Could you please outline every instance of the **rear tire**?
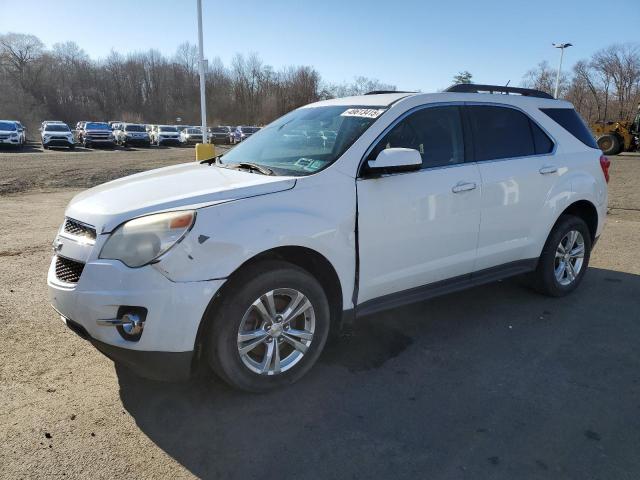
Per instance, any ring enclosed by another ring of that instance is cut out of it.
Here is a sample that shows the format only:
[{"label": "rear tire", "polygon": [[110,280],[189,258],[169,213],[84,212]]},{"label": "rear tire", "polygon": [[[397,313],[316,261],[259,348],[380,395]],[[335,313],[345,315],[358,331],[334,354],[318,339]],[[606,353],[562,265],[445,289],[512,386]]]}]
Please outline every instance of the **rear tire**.
[{"label": "rear tire", "polygon": [[539,292],[548,296],[559,297],[565,296],[575,290],[581,282],[587,270],[592,246],[591,234],[587,225],[582,218],[571,215],[562,215],[559,219],[549,235],[539,259],[537,268],[532,274],[532,286]]},{"label": "rear tire", "polygon": [[598,147],[600,148],[605,155],[617,155],[621,150],[621,144],[620,140],[618,136],[614,134],[607,134],[600,136],[597,140]]},{"label": "rear tire", "polygon": [[[205,340],[209,365],[224,380],[232,386],[249,392],[262,392],[292,384],[308,372],[316,362],[325,345],[328,336],[330,323],[330,309],[326,294],[317,280],[305,270],[284,261],[265,261],[251,267],[234,279],[222,297],[220,305],[214,309]],[[302,312],[294,313],[302,305],[307,306]],[[292,315],[287,316],[287,308],[293,308]],[[238,337],[242,334],[246,336],[244,340]],[[294,299],[300,299],[297,305]]]}]

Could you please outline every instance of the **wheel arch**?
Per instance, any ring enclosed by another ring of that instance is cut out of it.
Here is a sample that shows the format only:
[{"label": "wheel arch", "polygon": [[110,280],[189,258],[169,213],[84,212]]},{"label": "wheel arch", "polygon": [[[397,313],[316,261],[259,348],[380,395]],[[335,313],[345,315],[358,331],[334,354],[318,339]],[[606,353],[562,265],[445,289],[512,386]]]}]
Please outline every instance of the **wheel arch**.
[{"label": "wheel arch", "polygon": [[210,325],[210,319],[214,317],[222,299],[233,282],[243,271],[259,263],[270,260],[278,260],[288,262],[305,270],[316,278],[326,293],[330,307],[330,334],[337,332],[341,329],[343,314],[343,299],[340,279],[336,270],[329,260],[323,255],[315,250],[306,247],[290,245],[292,246],[280,246],[259,253],[248,259],[232,272],[222,286],[211,299],[201,319],[196,338],[194,348],[196,352],[195,358],[199,360],[202,356],[203,345]]},{"label": "wheel arch", "polygon": [[554,223],[554,227],[563,215],[573,215],[583,219],[589,228],[592,244],[595,240],[598,226],[598,213],[597,209],[593,203],[587,200],[577,200],[564,209],[560,214]]}]

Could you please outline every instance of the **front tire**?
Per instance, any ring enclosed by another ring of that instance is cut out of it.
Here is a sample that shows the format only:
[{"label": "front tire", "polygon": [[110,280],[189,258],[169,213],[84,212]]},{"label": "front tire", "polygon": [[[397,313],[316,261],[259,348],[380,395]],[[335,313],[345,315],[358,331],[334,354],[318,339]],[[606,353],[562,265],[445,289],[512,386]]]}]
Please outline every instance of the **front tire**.
[{"label": "front tire", "polygon": [[327,340],[330,322],[330,309],[326,294],[317,280],[307,271],[287,262],[277,261],[266,261],[246,270],[233,280],[222,297],[220,305],[216,308],[208,330],[207,355],[210,366],[221,378],[234,387],[251,392],[262,392],[292,384],[308,372],[316,362]]},{"label": "front tire", "polygon": [[552,230],[546,242],[539,260],[537,268],[533,274],[533,287],[541,293],[549,296],[560,297],[567,295],[577,288],[584,276],[588,267],[592,245],[591,234],[587,225],[582,218],[571,215],[562,215]]}]

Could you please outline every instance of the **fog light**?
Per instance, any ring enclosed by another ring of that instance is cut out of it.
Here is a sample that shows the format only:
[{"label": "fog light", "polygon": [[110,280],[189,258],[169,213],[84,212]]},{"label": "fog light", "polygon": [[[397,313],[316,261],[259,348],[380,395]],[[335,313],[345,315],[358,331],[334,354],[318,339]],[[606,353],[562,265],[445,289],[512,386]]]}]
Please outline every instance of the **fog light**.
[{"label": "fog light", "polygon": [[142,307],[121,306],[118,310],[116,319],[108,319],[98,320],[97,324],[101,326],[114,326],[122,337],[126,340],[131,341],[138,341],[143,333],[147,312],[146,308]]},{"label": "fog light", "polygon": [[128,335],[132,336],[139,335],[142,333],[144,327],[144,323],[137,314],[127,314],[124,315],[122,319],[123,321],[122,328],[124,332]]}]

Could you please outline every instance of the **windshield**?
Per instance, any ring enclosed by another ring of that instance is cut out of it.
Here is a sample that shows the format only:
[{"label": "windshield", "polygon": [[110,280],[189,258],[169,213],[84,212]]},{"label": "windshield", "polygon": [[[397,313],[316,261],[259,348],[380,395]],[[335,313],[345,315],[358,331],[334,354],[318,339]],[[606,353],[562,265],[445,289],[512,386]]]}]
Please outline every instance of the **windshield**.
[{"label": "windshield", "polygon": [[228,133],[229,129],[229,127],[217,127],[210,130],[214,133]]},{"label": "windshield", "polygon": [[[259,131],[227,153],[220,160],[221,164],[253,163],[273,170],[276,174],[301,176],[314,173],[328,166],[339,158],[386,109],[380,108],[362,108],[351,106],[324,106],[298,109],[282,117]],[[335,132],[334,135],[322,135],[327,131]]]},{"label": "windshield", "polygon": [[93,122],[89,122],[85,124],[85,129],[92,130],[111,130],[111,127],[106,123]]},{"label": "windshield", "polygon": [[45,126],[45,131],[62,132],[67,132],[69,131],[69,127],[67,125],[61,124],[49,124]]},{"label": "windshield", "polygon": [[0,122],[0,130],[5,131],[16,131],[17,128],[16,127],[15,123],[9,122]]},{"label": "windshield", "polygon": [[254,127],[242,127],[242,131],[246,133],[254,133],[261,129]]},{"label": "windshield", "polygon": [[143,125],[126,125],[125,127],[125,131],[134,132],[144,132],[146,131]]},{"label": "windshield", "polygon": [[166,126],[168,127],[159,127],[159,131],[166,132],[177,132],[177,128],[176,127],[172,127]]},{"label": "windshield", "polygon": [[187,130],[188,135],[189,134],[201,134],[201,131],[199,129],[191,128]]}]

